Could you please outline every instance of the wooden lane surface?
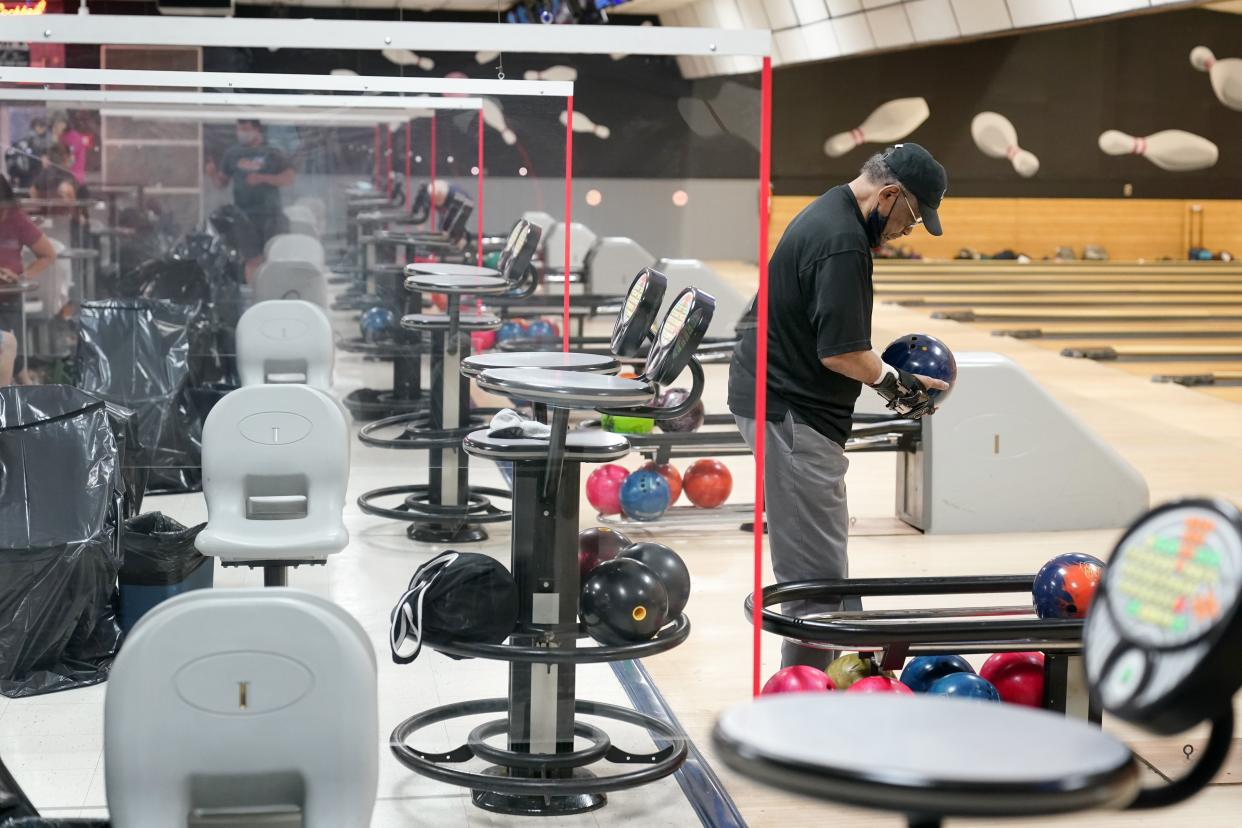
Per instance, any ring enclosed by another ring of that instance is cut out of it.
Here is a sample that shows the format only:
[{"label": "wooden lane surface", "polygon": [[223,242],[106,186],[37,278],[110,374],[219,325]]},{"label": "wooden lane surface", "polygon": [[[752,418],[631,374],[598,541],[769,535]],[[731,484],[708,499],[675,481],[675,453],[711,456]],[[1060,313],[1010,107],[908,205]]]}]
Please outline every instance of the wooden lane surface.
[{"label": "wooden lane surface", "polygon": [[[1208,308],[1172,308],[1150,307],[1115,308],[1111,307],[993,308],[981,309],[977,312],[964,308],[956,310],[933,310],[931,318],[965,322],[1001,322],[1070,320],[1089,321],[1136,321],[1157,320],[1242,321],[1242,310],[1237,305]],[[912,311],[927,312],[927,308],[911,309]]]},{"label": "wooden lane surface", "polygon": [[1196,340],[1200,338],[1228,339],[1242,336],[1242,322],[1160,321],[1140,322],[1043,322],[1036,325],[1001,328],[989,326],[993,335],[1025,339],[1098,339],[1114,339],[1125,340],[1137,338],[1154,339],[1177,339]]},{"label": "wooden lane surface", "polygon": [[1154,362],[1158,361],[1242,359],[1242,343],[1235,341],[1208,341],[1185,343],[1135,340],[1130,342],[1104,343],[1094,342],[1062,345],[1062,355],[1088,354],[1106,349],[1119,361],[1137,361]]},{"label": "wooden lane surface", "polygon": [[880,282],[874,285],[875,294],[887,297],[908,295],[914,297],[942,294],[1014,295],[1059,293],[1076,294],[1227,294],[1242,295],[1242,278],[1235,286],[1218,283],[1203,283],[1185,284],[1169,282],[1136,284],[1126,281],[1078,283],[1071,281],[1038,284],[1026,281],[1018,284],[989,283],[959,284],[941,282],[892,284]]},{"label": "wooden lane surface", "polygon": [[1101,273],[1119,270],[1170,271],[1189,271],[1209,273],[1242,272],[1242,262],[1208,261],[1204,262],[1184,260],[1152,261],[1117,260],[1099,261],[1072,260],[1066,261],[1035,261],[1024,263],[1013,260],[989,259],[959,259],[945,260],[876,258],[875,263],[877,270],[912,271],[925,271],[948,270],[970,272],[994,270],[1000,272],[1017,272],[1047,270],[1054,271],[1079,271]]},{"label": "wooden lane surface", "polygon": [[1077,306],[1230,306],[1242,307],[1242,293],[1219,293],[1185,296],[1181,295],[1137,294],[1128,292],[1108,295],[1053,293],[1041,295],[984,295],[980,294],[950,295],[931,294],[914,298],[880,297],[881,301],[916,308],[948,307],[971,308],[985,307],[1024,306],[1034,307],[1048,305],[1072,307]]}]

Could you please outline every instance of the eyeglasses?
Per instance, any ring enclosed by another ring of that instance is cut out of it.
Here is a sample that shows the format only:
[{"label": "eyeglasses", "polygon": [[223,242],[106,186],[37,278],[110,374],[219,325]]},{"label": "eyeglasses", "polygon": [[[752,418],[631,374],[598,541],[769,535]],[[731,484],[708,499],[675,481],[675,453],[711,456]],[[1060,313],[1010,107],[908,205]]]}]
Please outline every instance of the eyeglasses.
[{"label": "eyeglasses", "polygon": [[907,227],[913,227],[923,223],[923,218],[919,215],[917,215],[907,199],[905,190],[902,188],[901,193],[902,197],[913,220]]}]

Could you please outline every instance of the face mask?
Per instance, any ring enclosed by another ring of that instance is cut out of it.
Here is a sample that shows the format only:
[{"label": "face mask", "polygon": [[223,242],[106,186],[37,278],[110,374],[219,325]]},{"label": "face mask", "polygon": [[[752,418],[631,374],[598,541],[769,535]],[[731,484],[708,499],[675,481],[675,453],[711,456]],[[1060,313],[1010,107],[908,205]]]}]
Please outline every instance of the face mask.
[{"label": "face mask", "polygon": [[866,220],[866,230],[870,247],[875,248],[879,247],[882,242],[882,234],[888,220],[888,216],[881,216],[877,207],[871,211]]}]

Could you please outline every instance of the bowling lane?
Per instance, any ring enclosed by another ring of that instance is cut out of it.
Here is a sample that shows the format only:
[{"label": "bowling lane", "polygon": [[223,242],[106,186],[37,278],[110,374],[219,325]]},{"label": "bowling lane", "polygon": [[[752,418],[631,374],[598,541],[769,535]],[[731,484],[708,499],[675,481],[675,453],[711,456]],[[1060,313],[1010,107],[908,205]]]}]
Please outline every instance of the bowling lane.
[{"label": "bowling lane", "polygon": [[961,309],[1003,307],[1073,306],[1090,307],[1096,306],[1117,307],[1142,306],[1233,306],[1242,307],[1242,291],[1234,292],[1217,292],[1187,296],[1179,293],[1167,294],[1146,294],[1130,292],[1104,295],[1057,292],[1035,295],[1006,295],[979,293],[952,295],[927,292],[917,297],[903,298],[881,295],[882,301],[914,307],[955,308]]},{"label": "bowling lane", "polygon": [[1044,322],[1026,327],[992,328],[993,335],[1035,340],[1042,339],[1057,339],[1063,342],[1068,339],[1127,340],[1137,339],[1164,340],[1192,339],[1196,341],[1201,338],[1224,340],[1242,336],[1242,322],[1216,322],[1210,323],[1178,321],[1150,321],[1146,322]]},{"label": "bowling lane", "polygon": [[1227,305],[1211,307],[1178,307],[1174,308],[1152,307],[1042,307],[1020,308],[944,308],[940,309],[928,308],[933,318],[965,322],[1041,322],[1045,320],[1114,321],[1139,322],[1153,320],[1184,321],[1196,320],[1205,321],[1242,321],[1242,306]]},{"label": "bowling lane", "polygon": [[1171,361],[1210,361],[1242,359],[1242,342],[1234,340],[1202,340],[1191,343],[1181,343],[1156,340],[1145,341],[1136,339],[1112,344],[1096,342],[1065,345],[1061,350],[1063,354],[1076,357],[1080,354],[1090,354],[1106,349],[1115,355],[1116,361],[1158,362]]},{"label": "bowling lane", "polygon": [[881,283],[875,286],[876,294],[886,297],[907,295],[914,297],[944,294],[1012,295],[1062,293],[1080,295],[1103,294],[1219,294],[1242,295],[1242,282],[1234,286],[1224,283],[1203,282],[1185,283],[1166,282],[1135,284],[1120,280],[1113,282],[1093,280],[1089,282],[1024,280],[1020,283],[981,282],[973,284],[959,284],[938,280],[934,282],[913,282],[897,284]]}]

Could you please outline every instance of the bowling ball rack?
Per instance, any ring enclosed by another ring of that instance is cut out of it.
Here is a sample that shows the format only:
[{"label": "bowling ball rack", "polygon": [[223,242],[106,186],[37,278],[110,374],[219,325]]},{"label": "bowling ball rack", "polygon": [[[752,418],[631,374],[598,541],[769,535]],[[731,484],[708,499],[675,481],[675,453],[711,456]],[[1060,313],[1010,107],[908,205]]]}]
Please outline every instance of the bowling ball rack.
[{"label": "bowling ball rack", "polygon": [[[356,422],[368,422],[427,410],[428,401],[421,383],[422,357],[426,350],[425,338],[419,333],[399,327],[390,341],[370,342],[360,336],[343,338],[337,345],[344,352],[360,354],[369,359],[392,363],[393,378],[391,390],[361,388],[353,391],[342,400]],[[370,271],[380,283],[381,292],[366,304],[382,303],[395,306],[398,318],[422,310],[422,294],[403,291],[404,265],[390,264],[372,267]]]},{"label": "bowling ball rack", "polygon": [[[689,289],[678,297],[659,331],[644,380],[572,371],[525,368],[483,370],[475,379],[484,390],[546,406],[551,413],[548,442],[493,437],[483,428],[466,437],[464,448],[475,457],[513,463],[514,482],[511,568],[518,591],[519,624],[504,644],[426,640],[427,646],[450,655],[509,661],[509,696],[448,704],[411,716],[394,729],[390,743],[396,759],[411,770],[442,782],[470,788],[475,806],[498,813],[553,816],[588,812],[606,805],[605,793],[645,784],[672,775],[685,761],[690,743],[676,725],[625,707],[577,699],[576,665],[643,658],[667,651],[686,640],[691,624],[684,612],[666,622],[653,638],[621,644],[578,645],[588,634],[579,618],[581,582],[578,552],[580,474],[583,463],[611,462],[630,450],[623,437],[569,431],[570,410],[633,410],[646,416],[658,383],[671,381],[681,372],[710,321],[715,300]],[[650,331],[665,284],[641,273],[630,290],[632,304],[618,319],[616,335],[620,351]],[[418,750],[407,743],[416,733],[440,722],[488,714],[502,715],[472,729],[465,744],[444,754]],[[585,715],[644,728],[657,749],[649,754],[619,750],[602,729],[581,719]],[[597,776],[590,767],[602,762],[634,769]],[[490,763],[482,772],[447,767],[475,759]],[[498,747],[487,740],[507,736],[507,747]]]},{"label": "bowling ball rack", "polygon": [[[431,405],[424,410],[392,416],[365,424],[358,433],[362,443],[379,448],[429,451],[429,479],[428,483],[385,487],[364,492],[356,503],[367,514],[410,523],[406,534],[413,541],[436,543],[465,543],[485,541],[488,536],[482,525],[509,522],[513,514],[492,504],[493,498],[511,499],[509,490],[470,484],[468,459],[462,449],[462,440],[470,433],[484,426],[497,409],[470,409],[469,381],[461,372],[461,362],[470,355],[469,332],[498,328],[500,320],[488,315],[462,315],[459,300],[462,295],[496,295],[514,287],[493,269],[438,263],[409,266],[411,274],[403,284],[409,294],[421,297],[421,291],[430,288],[450,296],[446,315],[432,317],[415,313],[402,317],[402,330],[430,332],[432,363]],[[384,505],[392,497],[401,498],[396,505]],[[437,270],[445,270],[448,275],[436,276]]]},{"label": "bowling ball rack", "polygon": [[[761,594],[763,630],[813,648],[874,653],[882,669],[900,670],[907,658],[922,655],[1039,651],[1045,653],[1045,708],[1099,723],[1101,710],[1082,685],[1083,619],[1039,619],[1029,601],[1035,575],[972,576],[810,580],[765,586]],[[849,610],[795,617],[770,608],[784,603],[800,601],[838,601],[854,597],[979,595],[1021,593],[1025,604],[895,609]],[[754,594],[744,600],[745,615],[754,622]]]},{"label": "bowling ball rack", "polygon": [[[634,451],[660,465],[679,459],[711,457],[748,456],[752,453],[739,432],[731,414],[707,414],[703,428],[693,432],[630,434],[625,435]],[[917,421],[881,415],[856,414],[851,438],[846,442],[845,451],[853,453],[893,452],[913,450],[921,433],[921,424]],[[727,503],[711,510],[691,505],[673,506],[656,522],[634,521],[622,515],[602,515],[598,517],[599,524],[620,528],[650,527],[654,525],[677,527],[742,523],[750,521],[754,515],[753,503]],[[752,531],[748,522],[743,531]]]},{"label": "bowling ball rack", "polygon": [[[398,761],[412,771],[444,783],[470,788],[475,806],[506,814],[545,815],[580,813],[601,807],[607,800],[601,795],[646,784],[670,775],[683,764],[688,754],[688,738],[667,721],[618,705],[573,699],[573,734],[587,746],[560,753],[532,753],[527,743],[516,748],[501,748],[488,741],[510,731],[509,715],[515,704],[530,706],[530,697],[517,696],[455,702],[424,711],[404,720],[392,733],[391,748]],[[690,631],[690,619],[683,613],[649,640],[616,646],[577,646],[576,640],[590,638],[580,623],[576,634],[556,634],[554,646],[468,643],[426,639],[425,645],[451,656],[489,659],[530,666],[528,670],[645,658],[668,651],[685,641]],[[423,751],[408,743],[418,732],[446,721],[490,714],[501,715],[472,728],[465,743],[447,752]],[[648,754],[619,749],[602,728],[578,719],[583,716],[624,723],[648,731],[658,749]],[[635,769],[597,775],[587,768],[598,763]],[[491,766],[481,772],[453,767],[477,759]]]}]

